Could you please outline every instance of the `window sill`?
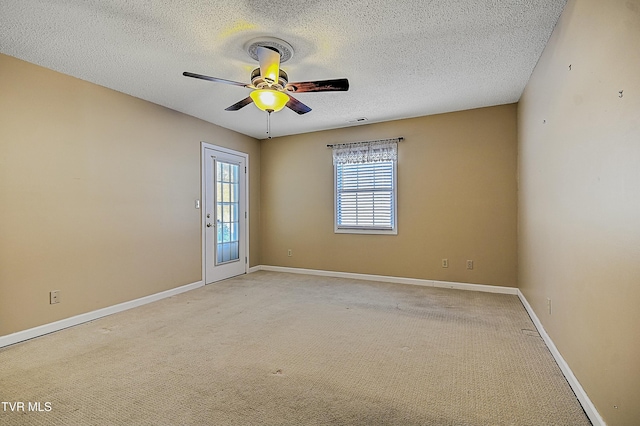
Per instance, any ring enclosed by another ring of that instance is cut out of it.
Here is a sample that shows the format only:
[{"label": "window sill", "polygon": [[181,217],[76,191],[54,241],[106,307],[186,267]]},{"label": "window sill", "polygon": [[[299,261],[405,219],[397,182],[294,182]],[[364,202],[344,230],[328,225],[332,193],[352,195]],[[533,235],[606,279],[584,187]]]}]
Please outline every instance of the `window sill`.
[{"label": "window sill", "polygon": [[397,229],[378,229],[356,228],[338,228],[334,228],[334,233],[339,234],[363,234],[384,235],[397,235]]}]

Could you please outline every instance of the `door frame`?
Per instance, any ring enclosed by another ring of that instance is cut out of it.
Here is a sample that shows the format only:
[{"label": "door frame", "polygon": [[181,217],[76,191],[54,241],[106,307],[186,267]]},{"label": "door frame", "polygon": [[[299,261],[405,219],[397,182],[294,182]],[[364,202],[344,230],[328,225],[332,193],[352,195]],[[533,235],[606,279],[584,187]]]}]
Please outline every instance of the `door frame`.
[{"label": "door frame", "polygon": [[245,257],[244,274],[248,273],[250,256],[249,243],[250,238],[249,215],[250,208],[249,201],[249,154],[231,149],[212,144],[207,142],[201,141],[201,183],[200,198],[201,220],[201,255],[202,279],[205,285],[207,284],[206,269],[206,263],[207,259],[206,254],[206,207],[205,203],[206,197],[206,174],[205,170],[206,164],[206,160],[205,149],[211,149],[225,154],[229,154],[242,157],[244,160],[246,169],[244,194],[247,218],[245,220],[245,226],[246,230],[244,238],[245,248]]}]

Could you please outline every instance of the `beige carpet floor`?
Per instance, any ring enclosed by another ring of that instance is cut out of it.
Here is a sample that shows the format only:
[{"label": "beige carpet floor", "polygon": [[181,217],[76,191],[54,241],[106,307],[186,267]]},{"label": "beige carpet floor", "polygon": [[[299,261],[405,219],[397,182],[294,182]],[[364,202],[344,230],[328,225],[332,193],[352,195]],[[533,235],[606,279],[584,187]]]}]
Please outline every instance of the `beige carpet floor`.
[{"label": "beige carpet floor", "polygon": [[22,343],[0,349],[0,400],[7,402],[33,402],[50,403],[50,412],[13,412],[0,406],[0,425],[280,425],[586,425],[590,424],[564,377],[516,296],[270,272],[263,271],[232,279]]}]

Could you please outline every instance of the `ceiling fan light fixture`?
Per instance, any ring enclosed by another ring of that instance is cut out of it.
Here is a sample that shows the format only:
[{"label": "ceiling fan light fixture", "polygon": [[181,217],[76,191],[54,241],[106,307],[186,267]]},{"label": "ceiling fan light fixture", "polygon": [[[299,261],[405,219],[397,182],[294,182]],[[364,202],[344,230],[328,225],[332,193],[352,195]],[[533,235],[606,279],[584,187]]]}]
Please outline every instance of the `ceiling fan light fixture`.
[{"label": "ceiling fan light fixture", "polygon": [[276,90],[268,89],[259,89],[251,92],[250,97],[258,108],[264,111],[270,111],[277,112],[284,108],[290,98],[287,94]]}]

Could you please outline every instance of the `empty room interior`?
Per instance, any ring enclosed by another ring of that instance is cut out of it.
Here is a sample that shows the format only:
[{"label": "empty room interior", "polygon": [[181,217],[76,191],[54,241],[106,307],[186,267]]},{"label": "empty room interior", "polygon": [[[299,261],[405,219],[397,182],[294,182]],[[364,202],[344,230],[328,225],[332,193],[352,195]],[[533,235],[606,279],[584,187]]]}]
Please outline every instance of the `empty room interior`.
[{"label": "empty room interior", "polygon": [[[0,7],[0,424],[561,424],[638,425],[640,415],[640,0],[450,1],[269,1],[101,2],[9,0]],[[262,92],[284,98],[280,107],[263,106]],[[349,189],[371,184],[375,189]]]}]

